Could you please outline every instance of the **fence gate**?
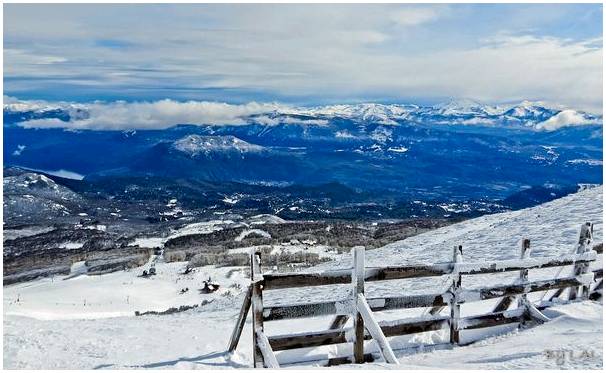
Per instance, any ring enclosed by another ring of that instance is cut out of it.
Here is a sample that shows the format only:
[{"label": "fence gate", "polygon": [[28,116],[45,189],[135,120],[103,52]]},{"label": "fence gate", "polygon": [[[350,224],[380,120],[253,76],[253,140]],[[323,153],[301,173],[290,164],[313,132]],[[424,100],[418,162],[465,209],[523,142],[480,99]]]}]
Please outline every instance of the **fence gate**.
[{"label": "fence gate", "polygon": [[[589,222],[582,226],[578,243],[574,253],[557,257],[531,257],[531,245],[528,239],[522,240],[519,260],[507,260],[491,263],[465,263],[461,244],[454,246],[452,262],[432,264],[377,267],[365,267],[365,251],[363,247],[352,248],[353,266],[352,270],[339,270],[317,273],[261,273],[261,253],[251,252],[250,268],[251,280],[228,349],[235,351],[250,308],[252,311],[253,359],[255,367],[279,368],[279,363],[274,352],[278,351],[349,343],[353,343],[353,356],[340,356],[324,360],[327,365],[346,363],[361,363],[374,360],[374,355],[364,352],[364,340],[375,340],[380,356],[389,364],[400,364],[387,338],[449,328],[449,343],[455,345],[462,344],[459,332],[508,324],[520,324],[530,321],[541,323],[549,320],[541,311],[553,304],[576,299],[599,299],[602,295],[602,268],[591,271],[589,266],[602,252],[602,245],[591,247],[593,227]],[[337,284],[351,284],[351,295],[350,299],[271,306],[263,305],[263,291]],[[449,287],[444,293],[382,297],[371,297],[363,291],[365,282],[427,277],[448,275]],[[279,320],[336,315],[327,330],[272,336],[265,335],[264,323]],[[519,279],[514,284],[468,289],[462,288],[462,276],[490,274],[519,271]],[[426,316],[378,323],[373,312],[424,307],[429,311]],[[547,280],[528,281],[529,270],[573,265],[573,276],[551,278]],[[480,315],[460,317],[460,304],[499,298],[492,312]],[[535,304],[528,300],[527,293],[551,291],[556,290],[548,300]],[[353,321],[353,328],[344,328],[350,317]],[[447,308],[451,311],[445,315],[440,312]],[[568,288],[568,298],[563,296]]]}]

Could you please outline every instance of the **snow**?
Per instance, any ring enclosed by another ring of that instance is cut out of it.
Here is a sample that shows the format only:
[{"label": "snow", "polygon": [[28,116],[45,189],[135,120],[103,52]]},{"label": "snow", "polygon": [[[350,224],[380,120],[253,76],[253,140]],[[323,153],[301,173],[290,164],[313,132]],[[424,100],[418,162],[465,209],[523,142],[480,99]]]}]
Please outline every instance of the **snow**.
[{"label": "snow", "polygon": [[[366,251],[366,267],[376,267],[450,262],[452,258],[452,249],[454,245],[462,245],[463,256],[461,266],[471,263],[475,264],[519,260],[521,242],[525,237],[530,239],[531,258],[550,258],[571,255],[576,249],[581,225],[588,221],[594,223],[594,243],[603,242],[602,186],[587,189],[557,200],[527,209],[488,215],[444,227],[389,244],[381,248]],[[397,296],[405,292],[409,294],[436,293],[438,289],[448,289],[449,279],[445,276],[416,279],[398,280],[387,282],[374,282],[366,284],[366,293],[375,296]],[[463,286],[468,289],[515,282],[518,273],[510,273],[468,276],[463,279]],[[264,297],[265,303],[281,302],[319,301],[324,298],[323,293],[294,289],[288,294],[278,294]],[[332,255],[334,260],[317,265],[315,270],[347,270],[352,268],[351,254]],[[572,276],[572,265],[559,270],[555,268],[531,270],[529,276],[530,281],[552,278],[556,274],[561,277]],[[347,291],[336,286],[327,286],[333,298],[345,298],[349,296]],[[591,268],[601,267],[603,261],[599,255],[599,260]],[[465,305],[462,309],[462,315],[467,312]]]},{"label": "snow", "polygon": [[88,269],[86,265],[86,261],[80,261],[72,264],[70,268],[70,272],[68,276],[63,279],[68,279],[76,277],[87,273]]},{"label": "snow", "polygon": [[[72,277],[73,273],[83,273],[82,263],[73,264],[71,274],[65,279],[58,277],[41,279],[30,282],[17,284],[4,287],[4,316],[22,316],[44,320],[81,319],[94,319],[127,316],[134,316],[134,311],[163,311],[173,307],[198,304],[204,299],[209,300],[220,296],[227,291],[231,285],[239,284],[244,289],[248,284],[248,279],[240,269],[231,272],[231,278],[227,279],[227,273],[234,269],[227,267],[219,268],[207,267],[196,270],[187,275],[178,276],[187,266],[186,262],[169,263],[155,262],[157,275],[148,278],[138,277],[146,266],[132,270],[115,272],[103,275]],[[209,277],[221,279],[221,288],[217,293],[201,296],[197,291]],[[189,287],[189,292],[181,294],[180,290]],[[19,303],[14,302],[19,297]]]},{"label": "snow", "polygon": [[336,138],[351,139],[356,138],[355,136],[346,130],[340,130],[335,132],[335,136]]},{"label": "snow", "polygon": [[573,164],[585,164],[591,166],[600,166],[604,165],[602,160],[594,159],[572,159],[574,160],[570,160],[566,161],[566,163]]},{"label": "snow", "polygon": [[270,255],[291,254],[304,252],[317,254],[321,258],[334,258],[336,252],[334,248],[326,245],[319,245],[314,242],[307,241],[307,242],[300,243],[296,240],[292,240],[292,242],[281,244],[252,246],[229,249],[230,254],[245,253],[250,253],[251,250],[270,247]]},{"label": "snow", "polygon": [[[4,367],[22,369],[104,368],[108,369],[129,368],[212,369],[229,367],[234,368],[252,368],[250,319],[248,320],[238,348],[232,356],[225,351],[232,327],[236,321],[236,313],[201,312],[194,310],[168,316],[128,317],[91,320],[56,320],[52,322],[22,317],[5,317]],[[592,302],[584,302],[552,307],[545,312],[552,320],[545,325],[489,338],[471,345],[452,349],[441,347],[440,343],[432,347],[417,347],[407,352],[394,351],[402,366],[408,369],[580,369],[600,369],[602,362],[602,305]],[[567,359],[560,365],[556,359],[547,357],[553,351],[574,351],[577,358]],[[296,359],[289,350],[276,354],[279,362]],[[364,364],[365,368],[390,368],[383,363]],[[578,358],[583,350],[594,352],[594,358]],[[337,345],[330,349],[335,353],[339,348],[351,354],[351,348],[347,349],[345,345]],[[309,360],[327,353],[306,354]],[[374,350],[372,344],[367,344],[365,351]],[[389,341],[393,346],[399,344],[393,338]],[[300,354],[297,360],[306,360]],[[325,328],[328,320],[322,320]]]},{"label": "snow", "polygon": [[258,152],[263,150],[263,146],[254,145],[233,136],[211,136],[189,135],[174,142],[174,148],[189,155],[194,156],[200,153],[208,153],[212,151],[227,151],[234,150],[242,153],[249,152]]},{"label": "snow", "polygon": [[493,119],[483,118],[472,118],[470,119],[466,119],[459,121],[460,124],[467,125],[479,125],[490,126],[495,124],[497,122]]},{"label": "snow", "polygon": [[185,225],[177,229],[172,230],[168,236],[164,237],[140,237],[135,239],[131,244],[137,246],[144,248],[152,248],[163,247],[166,242],[171,239],[183,236],[201,234],[207,234],[221,230],[225,227],[239,225],[232,220],[210,220],[208,221],[193,223]]},{"label": "snow", "polygon": [[[550,257],[537,257],[533,258],[517,259],[504,260],[497,262],[494,268],[498,270],[509,267],[517,267],[540,266],[549,262],[554,259]],[[460,272],[477,271],[488,268],[492,268],[492,263],[482,262],[469,262],[456,265]],[[557,259],[562,260],[592,260],[597,258],[597,253],[590,251],[582,254],[570,254],[557,256]],[[531,251],[527,251],[526,254],[529,255]]]},{"label": "snow", "polygon": [[131,244],[131,245],[136,246],[138,246],[142,248],[159,248],[163,247],[166,240],[165,238],[157,237],[143,237],[139,238],[136,238]]},{"label": "snow", "polygon": [[261,215],[256,215],[249,218],[248,220],[251,225],[268,224],[278,224],[285,223],[286,221],[278,216],[266,214],[259,214]]},{"label": "snow", "polygon": [[248,230],[245,230],[237,236],[234,240],[234,241],[239,242],[243,240],[245,238],[252,234],[262,236],[262,237],[271,239],[271,235],[265,231],[264,231],[260,229],[252,229]]},{"label": "snow", "polygon": [[[554,306],[543,312],[552,319],[544,325],[524,330],[513,331],[505,335],[495,336],[468,346],[451,349],[431,349],[407,356],[403,359],[408,369],[442,369],[446,367],[450,369],[601,369],[603,360],[602,325],[603,306],[594,302],[585,302]],[[551,352],[573,352],[573,359],[567,357],[561,361],[553,357]],[[594,357],[580,357],[584,351],[593,352]]]},{"label": "snow", "polygon": [[72,249],[78,249],[82,247],[83,247],[84,243],[80,242],[65,242],[58,245],[57,248]]},{"label": "snow", "polygon": [[87,229],[94,230],[103,231],[103,232],[107,230],[107,226],[103,224],[97,224],[82,226],[78,224],[78,225],[75,226],[83,229]]},{"label": "snow", "polygon": [[51,226],[34,226],[18,229],[3,229],[3,241],[11,240],[24,237],[28,237],[40,234],[49,232],[54,230],[55,228]]},{"label": "snow", "polygon": [[229,204],[235,204],[240,200],[237,198],[231,198],[226,196],[222,201]]},{"label": "snow", "polygon": [[223,229],[223,227],[234,224],[234,221],[230,220],[210,220],[210,221],[194,223],[186,225],[183,227],[178,229],[172,233],[169,237],[169,239],[187,235],[200,234],[206,234]]},{"label": "snow", "polygon": [[409,150],[408,148],[401,146],[403,147],[390,147],[386,150],[388,151],[398,153],[404,153],[408,151]]},{"label": "snow", "polygon": [[485,110],[489,110],[493,112],[498,108],[490,107],[485,105],[469,99],[453,99],[446,103],[437,104],[433,108],[439,113],[443,115],[459,115],[472,114],[480,112],[485,112]]},{"label": "snow", "polygon": [[15,112],[25,112],[32,111],[39,112],[52,111],[61,109],[68,110],[86,109],[86,104],[60,102],[52,103],[47,101],[39,100],[20,100],[13,97],[4,96],[4,110]]},{"label": "snow", "polygon": [[581,225],[587,221],[594,222],[594,242],[603,242],[603,210],[602,201],[603,195],[602,186],[592,188],[534,207],[516,211],[487,215],[431,231],[367,252],[367,266],[380,266],[387,256],[399,264],[428,262],[427,252],[433,253],[432,262],[446,262],[451,260],[451,247],[456,244],[463,244],[463,257],[465,261],[495,261],[518,258],[522,238],[529,238],[531,242],[531,257],[544,256],[552,257],[567,254],[576,245]]},{"label": "snow", "polygon": [[[186,263],[160,263],[155,264],[158,274],[149,278],[137,277],[148,266],[97,276],[86,276],[81,263],[71,269],[78,277],[60,276],[5,286],[3,295],[4,315],[4,368],[82,368],[153,368],[190,369],[252,366],[251,323],[247,320],[238,350],[233,355],[225,352],[249,280],[244,268],[206,266],[182,276]],[[445,347],[448,331],[444,330],[388,339],[401,365],[411,369],[490,369],[601,368],[603,359],[602,336],[602,303],[583,301],[551,307],[543,312],[550,320],[541,326],[517,330],[513,325],[462,332],[462,340],[483,340],[464,347]],[[452,246],[463,244],[462,264],[519,260],[521,239],[527,236],[531,241],[531,258],[553,257],[571,253],[576,247],[580,226],[586,221],[594,222],[594,243],[602,242],[603,232],[602,209],[602,187],[596,187],[529,209],[485,216],[438,229],[366,252],[366,266],[378,266],[452,261]],[[345,311],[351,306],[351,284],[263,292],[264,304],[269,305],[336,300]],[[366,283],[365,293],[371,298],[439,292],[449,286],[449,275],[442,278],[412,279]],[[326,329],[330,317],[265,322],[267,336]],[[298,351],[281,351],[275,354],[280,363],[351,354],[351,345],[346,344]],[[488,286],[491,280],[501,284],[515,282],[519,276],[518,271],[506,274],[468,276],[463,279],[464,290]],[[380,311],[374,315],[377,322],[387,322],[398,319],[430,317],[425,310]],[[313,271],[337,269],[351,270],[351,253],[339,254],[327,251],[333,261],[319,265]],[[495,300],[461,305],[461,317],[489,313],[494,304]],[[161,311],[183,305],[199,305],[195,309],[163,316],[134,316],[134,311]],[[218,293],[201,295],[196,291],[208,276],[222,285]],[[188,225],[180,231],[212,231],[217,225]],[[553,269],[530,270],[529,280],[553,274]],[[364,367],[390,368],[380,360]],[[368,341],[366,351],[376,351],[376,342]],[[561,273],[562,277],[570,276],[572,269],[571,265]],[[533,293],[528,299],[537,302],[542,294]],[[187,287],[189,291],[181,295],[180,290]],[[568,354],[561,359],[562,350]]]},{"label": "snow", "polygon": [[260,328],[256,329],[257,338],[258,342],[257,341],[258,346],[262,353],[268,368],[274,369],[279,368],[279,364],[276,359],[275,355],[272,352],[269,341],[267,337]]}]

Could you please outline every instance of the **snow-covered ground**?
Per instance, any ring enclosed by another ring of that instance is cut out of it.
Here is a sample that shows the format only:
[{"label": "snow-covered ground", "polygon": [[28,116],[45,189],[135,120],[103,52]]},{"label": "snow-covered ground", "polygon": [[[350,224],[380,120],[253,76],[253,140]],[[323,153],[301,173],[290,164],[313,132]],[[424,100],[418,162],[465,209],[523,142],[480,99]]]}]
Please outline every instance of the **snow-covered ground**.
[{"label": "snow-covered ground", "polygon": [[27,227],[19,229],[3,229],[3,240],[11,240],[16,239],[22,237],[27,237],[43,233],[49,232],[55,229],[54,227],[51,226],[47,227]]},{"label": "snow-covered ground", "polygon": [[[123,316],[134,316],[134,311],[162,311],[183,305],[196,305],[205,300],[211,300],[241,293],[240,287],[246,289],[249,281],[241,268],[227,267],[218,268],[208,267],[197,269],[187,275],[183,275],[186,263],[157,263],[155,267],[158,275],[145,278],[140,276],[145,267],[102,275],[72,277],[72,275],[43,279],[4,287],[4,316],[24,316],[44,320],[71,319],[93,319]],[[201,296],[198,289],[202,288],[202,282],[210,277],[213,280],[220,279],[221,287],[216,293]],[[181,289],[190,289],[182,294]]]},{"label": "snow-covered ground", "polygon": [[[400,368],[411,369],[601,369],[603,359],[602,330],[602,305],[590,301],[579,303],[555,306],[543,312],[553,320],[543,325],[523,330],[514,330],[508,333],[490,337],[467,346],[455,347],[438,345],[432,348],[424,348],[414,349],[405,354],[399,354]],[[385,369],[385,363],[367,364]]]},{"label": "snow-covered ground", "polygon": [[[241,290],[248,283],[243,268],[205,267],[183,276],[186,263],[159,263],[155,264],[158,275],[150,278],[137,277],[149,265],[129,271],[96,276],[65,276],[6,286],[3,293],[4,368],[196,368],[251,367],[251,326],[248,320],[237,352],[231,356],[225,352],[242,300]],[[594,242],[602,242],[603,233],[602,210],[602,187],[584,191],[534,208],[482,217],[428,232],[366,253],[367,266],[392,265],[408,263],[451,261],[453,245],[463,244],[464,262],[483,262],[518,258],[521,238],[531,239],[532,256],[557,256],[572,251],[577,241],[580,225],[586,221],[594,222]],[[443,368],[601,368],[603,359],[602,303],[586,301],[553,307],[545,312],[552,320],[543,325],[523,330],[506,327],[489,330],[498,335],[464,347],[445,346],[446,330],[390,339],[394,347],[411,347],[404,351],[395,352],[404,368],[432,369]],[[264,292],[265,304],[301,302],[305,300],[325,300],[348,296],[348,286],[326,286],[287,292],[280,290]],[[447,284],[446,278],[368,283],[365,292],[370,295],[423,293],[429,288],[434,292]],[[265,323],[268,335],[325,329],[331,318],[323,317]],[[321,357],[334,352],[350,353],[350,344],[302,352],[285,351],[277,354],[280,362]],[[492,281],[513,282],[518,274],[465,277],[463,284],[465,288],[484,285]],[[168,315],[134,316],[134,311],[162,311],[174,306],[203,304],[193,310]],[[350,255],[331,254],[335,261],[322,264],[316,269],[351,268]],[[422,316],[424,310],[383,312],[377,315],[380,320]],[[220,291],[213,294],[199,294],[197,290],[208,276],[222,284]],[[463,306],[462,315],[485,312],[495,302],[480,302]],[[553,270],[531,271],[530,279],[553,274]],[[388,367],[379,361],[365,367]],[[567,268],[559,274],[567,277],[571,269]],[[375,349],[374,342],[369,342],[368,350]],[[463,338],[475,339],[472,334]],[[543,294],[534,294],[536,300]]]},{"label": "snow-covered ground", "polygon": [[[163,237],[154,236],[150,237],[140,237],[135,239],[131,244],[135,246],[146,248],[158,248],[163,247],[168,240],[183,236],[198,234],[208,234],[229,227],[247,227],[262,224],[277,224],[284,223],[284,220],[274,215],[262,214],[250,217],[244,221],[235,221],[230,219],[220,220],[213,220],[188,224],[177,229],[173,229],[167,236]],[[259,233],[257,229],[253,229],[242,234],[244,235],[238,239],[241,240],[251,233]],[[178,201],[175,198],[166,205],[170,207]],[[268,236],[267,232],[263,232],[261,236]]]}]

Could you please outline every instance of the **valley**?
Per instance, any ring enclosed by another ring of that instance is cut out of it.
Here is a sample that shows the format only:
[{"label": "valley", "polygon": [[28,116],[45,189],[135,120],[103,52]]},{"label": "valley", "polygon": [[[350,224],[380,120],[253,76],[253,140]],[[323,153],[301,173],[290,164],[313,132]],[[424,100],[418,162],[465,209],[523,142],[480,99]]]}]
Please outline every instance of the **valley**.
[{"label": "valley", "polygon": [[332,253],[340,253],[358,245],[373,248],[473,217],[524,207],[562,196],[577,190],[572,188],[531,188],[502,200],[411,200],[390,192],[374,193],[354,190],[338,183],[313,186],[296,185],[271,186],[151,177],[110,177],[75,180],[13,167],[4,169],[4,228],[3,251],[4,284],[28,281],[41,277],[68,275],[75,263],[84,263],[87,274],[101,274],[138,267],[146,263],[156,250],[163,250],[165,261],[188,261],[192,268],[208,265],[244,265],[248,261],[247,248],[259,246],[280,271],[304,268],[323,262]]}]

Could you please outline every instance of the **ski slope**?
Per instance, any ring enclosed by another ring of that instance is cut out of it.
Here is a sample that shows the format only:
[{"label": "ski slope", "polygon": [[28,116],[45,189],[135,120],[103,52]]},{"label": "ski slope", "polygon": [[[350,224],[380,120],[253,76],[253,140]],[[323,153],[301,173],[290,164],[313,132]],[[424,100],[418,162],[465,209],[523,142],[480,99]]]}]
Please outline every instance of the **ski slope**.
[{"label": "ski slope", "polygon": [[[65,280],[59,277],[6,286],[3,293],[4,368],[23,369],[163,368],[176,369],[205,369],[251,367],[251,327],[249,319],[236,354],[227,354],[225,350],[242,301],[240,290],[248,282],[242,268],[202,267],[192,274],[182,275],[186,263],[159,263],[155,265],[159,275],[148,279],[137,277],[146,267],[98,276],[75,276]],[[602,208],[602,187],[585,190],[534,208],[481,217],[409,238],[366,253],[367,266],[450,261],[454,244],[463,244],[464,262],[483,262],[518,258],[521,238],[531,239],[532,256],[554,256],[571,252],[577,242],[580,225],[586,221],[594,222],[594,242],[602,242],[603,233]],[[389,339],[395,348],[409,348],[395,353],[403,368],[432,369],[448,368],[475,369],[533,369],[554,368],[599,369],[602,365],[602,303],[587,301],[552,307],[546,313],[552,320],[541,326],[524,330],[504,327],[489,331],[495,335],[465,347],[445,347],[442,343],[447,339],[446,330]],[[265,304],[289,303],[348,296],[347,286],[325,286],[311,290],[263,292]],[[367,283],[367,294],[411,294],[446,285],[446,280],[433,279]],[[325,329],[330,318],[319,318],[267,323],[268,335]],[[277,354],[280,362],[319,358],[335,353],[349,354],[351,346],[341,345],[301,352],[285,351]],[[134,316],[134,311],[164,310],[170,307],[203,303],[208,303],[188,311],[167,315]],[[490,281],[513,282],[517,274],[500,276],[476,276],[463,282],[464,288],[485,285]],[[318,266],[317,270],[351,267],[350,254],[334,255],[332,261]],[[213,294],[198,294],[197,290],[208,276],[222,284],[221,291]],[[470,304],[463,307],[461,315],[484,312],[492,304]],[[550,356],[550,351],[570,351],[574,355],[561,361]],[[379,320],[402,318],[403,312],[383,312]],[[551,275],[542,270],[531,272],[530,278]],[[378,362],[366,366],[388,368],[384,363]],[[418,317],[424,311],[418,310],[405,316]],[[366,349],[371,352],[376,346],[370,341]],[[183,295],[179,291],[186,287],[191,289]]]}]

